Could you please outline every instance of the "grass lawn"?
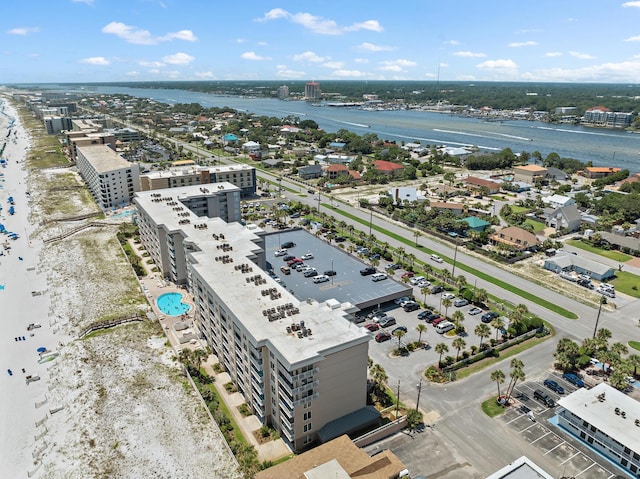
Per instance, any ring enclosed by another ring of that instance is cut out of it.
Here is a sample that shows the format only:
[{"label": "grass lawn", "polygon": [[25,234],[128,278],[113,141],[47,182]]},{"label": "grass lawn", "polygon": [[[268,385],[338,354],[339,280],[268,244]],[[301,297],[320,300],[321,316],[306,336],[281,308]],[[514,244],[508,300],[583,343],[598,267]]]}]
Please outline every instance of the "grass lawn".
[{"label": "grass lawn", "polygon": [[524,224],[529,224],[533,226],[534,232],[535,233],[537,233],[543,231],[545,227],[546,227],[544,223],[534,220],[530,219],[526,219]]},{"label": "grass lawn", "polygon": [[515,205],[511,205],[511,209],[513,213],[520,213],[529,212],[530,210],[530,208]]},{"label": "grass lawn", "polygon": [[636,350],[640,351],[640,342],[636,341],[629,341],[628,343],[630,347]]},{"label": "grass lawn", "polygon": [[600,255],[607,258],[623,263],[633,258],[632,256],[613,250],[606,250],[592,246],[579,240],[570,240],[566,242],[566,243],[577,248],[596,254]]},{"label": "grass lawn", "polygon": [[615,279],[610,282],[615,286],[617,291],[640,299],[640,289],[638,285],[640,285],[640,277],[634,274],[628,272],[622,271],[617,271],[615,274]]},{"label": "grass lawn", "polygon": [[505,412],[505,407],[497,403],[496,398],[492,397],[482,402],[481,407],[483,412],[490,417],[494,417],[499,415]]},{"label": "grass lawn", "polygon": [[[474,275],[483,280],[502,288],[558,314],[570,319],[576,319],[579,317],[573,312],[565,309],[543,298],[537,296],[527,291],[518,288],[506,282],[493,277],[493,276],[464,264],[457,262],[456,267],[461,270]],[[397,235],[390,231],[373,224],[372,229],[389,236],[410,247],[415,249],[415,240]],[[368,226],[369,224],[368,220],[358,218],[342,210],[336,210],[336,212],[355,221],[363,225]],[[423,246],[419,246],[420,250],[425,253],[430,254],[435,252]],[[446,263],[453,264],[453,259],[440,255]],[[323,202],[322,205],[328,208],[331,206]],[[424,263],[416,260],[416,264],[422,264]]]}]

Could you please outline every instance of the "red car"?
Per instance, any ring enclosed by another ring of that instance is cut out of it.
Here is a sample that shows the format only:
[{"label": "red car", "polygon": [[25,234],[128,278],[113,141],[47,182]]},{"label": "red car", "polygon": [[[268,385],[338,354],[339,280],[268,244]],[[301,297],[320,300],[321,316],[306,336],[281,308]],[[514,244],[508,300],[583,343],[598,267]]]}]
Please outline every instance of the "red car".
[{"label": "red car", "polygon": [[445,318],[441,317],[438,318],[432,321],[432,325],[435,327],[436,326],[441,322],[445,321]]},{"label": "red car", "polygon": [[391,334],[385,331],[383,331],[375,335],[375,341],[379,343],[382,342],[386,341],[391,339]]},{"label": "red car", "polygon": [[369,331],[373,332],[379,330],[380,328],[381,327],[377,324],[375,323],[371,323],[364,326]]},{"label": "red car", "polygon": [[291,267],[297,264],[301,264],[304,263],[302,259],[298,258],[295,258],[287,262],[287,265]]},{"label": "red car", "polygon": [[409,271],[407,271],[401,275],[401,278],[409,278],[414,277],[414,273]]}]

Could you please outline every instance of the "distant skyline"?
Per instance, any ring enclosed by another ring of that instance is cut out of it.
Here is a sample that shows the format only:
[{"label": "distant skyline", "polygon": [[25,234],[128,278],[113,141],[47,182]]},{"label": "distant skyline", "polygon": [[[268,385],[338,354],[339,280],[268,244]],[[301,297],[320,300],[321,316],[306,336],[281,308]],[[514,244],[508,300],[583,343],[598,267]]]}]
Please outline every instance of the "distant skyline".
[{"label": "distant skyline", "polygon": [[32,0],[4,3],[0,67],[0,83],[230,80],[432,80],[451,81],[494,81],[640,83],[640,1],[566,0],[527,2],[508,0],[401,0],[393,2],[334,1],[251,1],[235,3],[200,0]]}]

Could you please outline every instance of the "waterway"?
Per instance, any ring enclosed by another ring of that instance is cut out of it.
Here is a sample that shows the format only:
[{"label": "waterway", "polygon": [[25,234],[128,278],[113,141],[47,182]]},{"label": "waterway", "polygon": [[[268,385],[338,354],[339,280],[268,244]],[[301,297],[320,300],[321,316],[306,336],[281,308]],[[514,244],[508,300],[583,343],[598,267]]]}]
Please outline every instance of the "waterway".
[{"label": "waterway", "polygon": [[618,130],[588,128],[572,125],[557,125],[535,121],[515,120],[500,122],[488,122],[478,119],[442,113],[410,110],[384,111],[369,111],[351,108],[315,106],[303,101],[284,101],[276,99],[233,97],[181,90],[98,86],[95,93],[112,94],[125,94],[136,97],[153,99],[159,102],[170,104],[181,103],[198,103],[205,107],[227,107],[260,115],[283,118],[290,115],[305,119],[313,119],[324,131],[333,132],[344,129],[360,134],[374,133],[381,139],[409,142],[418,141],[424,145],[475,146],[488,151],[499,151],[508,147],[516,153],[539,151],[544,156],[554,151],[562,157],[574,158],[584,162],[591,161],[594,166],[613,166],[628,169],[633,173],[640,171],[640,135]]}]

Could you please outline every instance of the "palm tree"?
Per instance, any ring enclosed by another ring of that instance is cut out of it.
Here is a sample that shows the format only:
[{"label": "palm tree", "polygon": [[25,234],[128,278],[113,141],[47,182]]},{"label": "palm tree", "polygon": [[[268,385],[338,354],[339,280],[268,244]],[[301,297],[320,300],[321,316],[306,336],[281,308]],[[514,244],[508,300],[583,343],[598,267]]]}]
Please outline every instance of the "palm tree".
[{"label": "palm tree", "polygon": [[501,395],[500,390],[500,385],[504,383],[505,379],[505,375],[503,371],[499,369],[497,369],[491,373],[490,378],[491,380],[496,382],[498,390],[498,397],[499,399]]},{"label": "palm tree", "polygon": [[525,374],[523,370],[519,368],[515,368],[517,369],[512,370],[510,374],[511,377],[513,381],[511,388],[507,395],[507,400],[508,402],[511,397],[514,389],[517,382],[520,381],[524,381],[526,378]]},{"label": "palm tree", "polygon": [[479,323],[476,327],[474,331],[475,335],[479,337],[480,339],[479,350],[482,350],[483,340],[491,335],[491,332],[490,327],[483,323]]},{"label": "palm tree", "polygon": [[458,361],[459,354],[460,350],[466,347],[466,343],[463,338],[459,337],[458,337],[452,341],[452,346],[457,349],[456,357],[456,361]]},{"label": "palm tree", "polygon": [[202,363],[206,361],[209,355],[208,356],[207,352],[201,349],[197,349],[195,350],[194,350],[192,355],[193,359],[197,366],[197,369],[200,370]]},{"label": "palm tree", "polygon": [[394,336],[397,337],[398,341],[398,348],[402,347],[401,346],[401,338],[406,334],[405,331],[404,331],[400,329],[396,329],[393,333]]},{"label": "palm tree", "polygon": [[448,308],[452,305],[452,301],[449,299],[445,299],[443,300],[442,301],[442,306],[446,307],[445,308],[445,319],[447,316]]},{"label": "palm tree", "polygon": [[514,379],[513,372],[513,371],[517,370],[522,369],[524,365],[522,361],[517,358],[513,358],[510,363],[511,369],[512,367],[511,378],[512,378],[507,388],[507,396],[509,396],[510,392],[509,392],[512,387],[512,383]]},{"label": "palm tree", "polygon": [[415,254],[411,253],[409,253],[406,255],[406,259],[408,260],[410,266],[413,267],[416,259]]},{"label": "palm tree", "polygon": [[454,320],[456,327],[456,331],[460,331],[461,325],[465,318],[464,313],[461,312],[463,311],[457,310],[452,314],[452,319]]},{"label": "palm tree", "polygon": [[376,389],[381,392],[384,391],[384,386],[388,378],[386,372],[382,366],[378,364],[374,364],[370,369],[370,374],[374,381]]},{"label": "palm tree", "polygon": [[598,330],[596,335],[596,339],[598,343],[598,349],[608,349],[608,342],[610,338],[611,340],[612,335],[611,331],[605,328],[602,328]]},{"label": "palm tree", "polygon": [[490,324],[496,331],[496,342],[498,339],[498,335],[500,331],[500,330],[504,329],[505,323],[501,316],[498,317],[493,319]]},{"label": "palm tree", "polygon": [[441,359],[443,354],[448,352],[449,350],[448,346],[444,343],[438,343],[435,347],[435,352],[439,354],[439,363],[438,361],[439,367],[440,367],[442,363]]},{"label": "palm tree", "polygon": [[633,373],[634,377],[637,373],[637,370],[640,366],[640,355],[636,354],[631,354],[627,359],[628,364],[632,367],[633,367]]},{"label": "palm tree", "polygon": [[413,234],[415,241],[415,247],[418,247],[418,238],[422,236],[421,232],[419,230],[415,229],[414,228]]},{"label": "palm tree", "polygon": [[404,262],[405,254],[405,249],[402,247],[398,247],[395,252],[399,260],[399,262]]},{"label": "palm tree", "polygon": [[430,288],[426,286],[420,289],[420,291],[423,295],[423,303],[427,304],[426,303],[426,296],[428,292],[429,294]]},{"label": "palm tree", "polygon": [[[428,329],[425,324],[421,323],[416,326],[416,330],[419,334],[419,341],[418,341],[421,345],[421,337],[424,332]],[[637,357],[640,359],[640,356]]]},{"label": "palm tree", "polygon": [[460,275],[456,278],[455,279],[455,283],[457,288],[460,289],[466,285],[467,283],[466,277],[464,275]]},{"label": "palm tree", "polygon": [[488,300],[488,293],[485,289],[481,288],[479,288],[474,290],[473,302],[476,304],[481,304]]},{"label": "palm tree", "polygon": [[611,346],[610,351],[614,354],[620,357],[624,354],[628,354],[628,349],[626,345],[620,342],[616,342]]},{"label": "palm tree", "polygon": [[426,278],[428,279],[431,277],[429,276],[433,274],[433,268],[431,264],[425,264],[424,266],[424,270]]}]

